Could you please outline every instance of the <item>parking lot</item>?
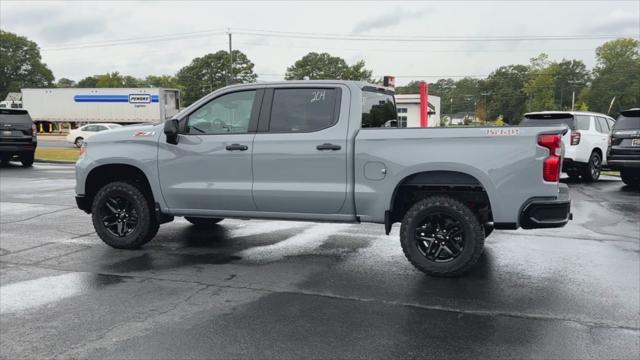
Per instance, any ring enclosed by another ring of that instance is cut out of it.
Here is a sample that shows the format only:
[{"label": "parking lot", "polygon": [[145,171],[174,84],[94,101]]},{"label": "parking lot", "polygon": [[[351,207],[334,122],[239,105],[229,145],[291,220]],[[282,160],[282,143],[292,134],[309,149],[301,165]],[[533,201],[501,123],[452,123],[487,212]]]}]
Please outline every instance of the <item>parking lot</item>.
[{"label": "parking lot", "polygon": [[574,220],[562,229],[494,232],[487,240],[486,249],[477,267],[467,276],[454,279],[431,278],[414,269],[403,256],[398,239],[399,223],[387,237],[381,225],[354,225],[264,221],[225,220],[209,231],[198,230],[182,219],[161,226],[158,236],[140,251],[115,250],[103,244],[95,234],[89,216],[75,207],[73,165],[37,164],[31,170],[12,165],[0,169],[0,300],[1,358],[37,358],[425,358],[450,357],[483,358],[637,358],[640,346],[640,193],[625,187],[619,179],[605,176],[595,184],[570,183]]}]

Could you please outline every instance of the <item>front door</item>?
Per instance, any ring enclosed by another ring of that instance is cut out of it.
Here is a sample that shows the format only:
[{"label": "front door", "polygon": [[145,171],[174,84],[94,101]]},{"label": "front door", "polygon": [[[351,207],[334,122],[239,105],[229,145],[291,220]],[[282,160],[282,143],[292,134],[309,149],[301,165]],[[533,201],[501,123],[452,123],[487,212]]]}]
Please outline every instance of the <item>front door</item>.
[{"label": "front door", "polygon": [[252,180],[251,157],[255,125],[263,91],[254,89],[227,93],[216,97],[189,114],[179,136],[177,145],[173,145],[160,140],[158,159],[159,174],[163,197],[168,207],[178,213],[182,210],[220,210],[251,211],[255,209],[251,193]]},{"label": "front door", "polygon": [[348,95],[342,96],[345,88],[328,86],[320,87],[274,88],[266,91],[258,128],[253,145],[253,195],[257,210],[267,212],[294,213],[339,214],[345,202],[347,190],[347,142],[348,114],[343,118],[339,118],[342,103],[348,110]]}]

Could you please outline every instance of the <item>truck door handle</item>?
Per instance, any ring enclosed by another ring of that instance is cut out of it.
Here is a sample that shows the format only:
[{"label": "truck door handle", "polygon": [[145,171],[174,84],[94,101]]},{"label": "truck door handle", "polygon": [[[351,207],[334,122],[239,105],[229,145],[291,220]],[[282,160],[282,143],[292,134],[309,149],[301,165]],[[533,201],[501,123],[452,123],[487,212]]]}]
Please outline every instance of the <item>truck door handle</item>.
[{"label": "truck door handle", "polygon": [[226,150],[231,151],[237,150],[244,151],[248,150],[248,146],[239,144],[232,144],[226,146]]},{"label": "truck door handle", "polygon": [[317,145],[317,150],[333,150],[333,151],[342,149],[341,148],[341,147],[342,146],[329,143],[323,143],[325,144]]}]

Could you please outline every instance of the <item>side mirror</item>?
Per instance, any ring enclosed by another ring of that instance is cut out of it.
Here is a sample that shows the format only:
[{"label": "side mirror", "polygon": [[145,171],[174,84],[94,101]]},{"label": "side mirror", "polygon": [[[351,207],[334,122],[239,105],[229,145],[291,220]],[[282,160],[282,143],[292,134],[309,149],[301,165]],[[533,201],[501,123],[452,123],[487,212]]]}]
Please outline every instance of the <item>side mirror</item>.
[{"label": "side mirror", "polygon": [[176,145],[178,143],[179,125],[178,120],[176,119],[171,119],[164,122],[164,133],[166,136],[166,140],[168,143]]}]

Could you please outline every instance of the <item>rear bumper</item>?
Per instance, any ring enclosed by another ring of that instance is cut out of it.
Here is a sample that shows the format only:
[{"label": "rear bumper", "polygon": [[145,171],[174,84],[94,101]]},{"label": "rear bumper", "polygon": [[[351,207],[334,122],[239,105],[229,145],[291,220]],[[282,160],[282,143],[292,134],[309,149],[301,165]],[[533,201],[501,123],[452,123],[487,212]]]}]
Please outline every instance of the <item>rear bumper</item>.
[{"label": "rear bumper", "polygon": [[0,153],[10,153],[15,154],[27,152],[34,152],[38,144],[34,142],[31,143],[0,143]]},{"label": "rear bumper", "polygon": [[631,168],[634,169],[640,169],[640,159],[623,159],[615,157],[610,157],[607,162],[607,167],[616,170]]},{"label": "rear bumper", "polygon": [[587,164],[585,163],[579,162],[574,160],[570,158],[564,158],[563,160],[562,167],[562,171],[565,172],[568,170],[578,170],[582,168]]},{"label": "rear bumper", "polygon": [[570,208],[571,203],[569,193],[569,187],[565,184],[560,184],[558,197],[554,198],[531,198],[524,206],[520,215],[520,225],[523,229],[546,228],[551,228],[562,227],[568,223],[572,218],[572,214]]}]

